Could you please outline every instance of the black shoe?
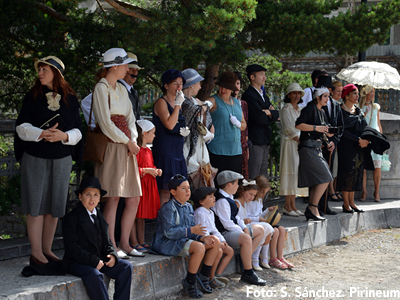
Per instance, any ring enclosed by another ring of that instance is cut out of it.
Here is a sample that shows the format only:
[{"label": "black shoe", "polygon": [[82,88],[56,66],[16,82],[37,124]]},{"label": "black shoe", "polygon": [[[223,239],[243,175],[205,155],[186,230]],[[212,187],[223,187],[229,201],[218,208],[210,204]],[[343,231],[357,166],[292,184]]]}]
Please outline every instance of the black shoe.
[{"label": "black shoe", "polygon": [[342,209],[343,207],[343,213],[354,213],[354,210],[352,209],[346,210],[343,204]]},{"label": "black shoe", "polygon": [[307,220],[312,219],[317,221],[321,221],[326,220],[326,218],[314,215],[311,211],[309,207],[310,206],[318,207],[317,205],[309,204],[306,209],[304,214]]},{"label": "black shoe", "polygon": [[322,210],[319,209],[318,211],[319,211],[320,216],[324,216],[325,215]]},{"label": "black shoe", "polygon": [[183,279],[182,284],[183,284],[184,292],[186,292],[187,293],[189,297],[194,298],[201,298],[203,297],[203,293],[199,290],[197,286],[197,282],[194,283],[196,284],[190,285],[188,284],[186,280],[187,279]]},{"label": "black shoe", "polygon": [[[338,202],[342,202],[342,199],[339,198],[338,194],[332,194],[328,196],[329,200],[329,201]],[[332,197],[336,196],[336,198],[334,198]]]},{"label": "black shoe", "polygon": [[360,209],[350,206],[355,212],[360,213],[364,213],[365,211],[361,209]]},{"label": "black shoe", "polygon": [[207,277],[200,273],[198,273],[196,277],[198,285],[202,292],[207,293],[212,293],[213,291],[212,287],[210,286],[208,277]]},{"label": "black shoe", "polygon": [[329,215],[337,215],[337,212],[330,210],[332,209],[327,209],[326,214]]},{"label": "black shoe", "polygon": [[245,282],[245,283],[257,285],[264,286],[266,285],[266,280],[260,279],[254,271],[252,275],[250,275],[242,274],[241,279],[241,281]]}]

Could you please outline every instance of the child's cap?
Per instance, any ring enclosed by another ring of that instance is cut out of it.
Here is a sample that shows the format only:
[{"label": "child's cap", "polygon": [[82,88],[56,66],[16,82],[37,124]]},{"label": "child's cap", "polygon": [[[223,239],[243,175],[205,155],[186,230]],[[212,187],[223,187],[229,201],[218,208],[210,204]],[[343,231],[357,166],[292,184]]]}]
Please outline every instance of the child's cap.
[{"label": "child's cap", "polygon": [[199,201],[203,200],[207,197],[205,196],[212,194],[216,192],[216,189],[212,187],[201,187],[197,189],[192,193],[191,200],[192,200],[194,204],[199,203]]},{"label": "child's cap", "polygon": [[137,120],[137,124],[139,125],[142,130],[142,132],[147,132],[151,130],[155,127],[153,123],[151,121],[145,120],[139,119],[141,120]]},{"label": "child's cap", "polygon": [[98,178],[96,177],[86,177],[81,180],[79,188],[76,191],[75,189],[75,193],[77,196],[81,193],[87,188],[95,188],[100,190],[100,193],[102,197],[106,194],[107,194],[107,191],[103,190],[101,187],[101,185]]},{"label": "child's cap", "polygon": [[217,175],[217,181],[218,185],[222,185],[239,179],[243,179],[244,177],[239,173],[232,171],[228,170],[224,170],[226,171],[223,171]]},{"label": "child's cap", "polygon": [[168,185],[169,190],[174,189],[182,183],[182,182],[187,181],[187,178],[184,176],[180,174],[177,174],[172,177],[169,182]]}]

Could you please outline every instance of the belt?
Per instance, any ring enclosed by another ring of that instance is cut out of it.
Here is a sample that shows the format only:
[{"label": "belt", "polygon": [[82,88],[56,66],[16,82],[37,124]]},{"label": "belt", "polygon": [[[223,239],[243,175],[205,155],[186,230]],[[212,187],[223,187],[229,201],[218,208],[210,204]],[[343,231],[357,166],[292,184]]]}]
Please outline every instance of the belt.
[{"label": "belt", "polygon": [[314,140],[309,139],[305,140],[301,140],[300,142],[300,146],[309,147],[307,148],[312,148],[321,149],[322,145],[322,141],[320,140]]}]

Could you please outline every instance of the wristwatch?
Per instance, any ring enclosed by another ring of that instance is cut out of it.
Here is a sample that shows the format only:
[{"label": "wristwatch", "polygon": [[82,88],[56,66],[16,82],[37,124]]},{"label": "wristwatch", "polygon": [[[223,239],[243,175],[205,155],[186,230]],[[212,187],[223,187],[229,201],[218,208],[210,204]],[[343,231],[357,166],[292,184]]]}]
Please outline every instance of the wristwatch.
[{"label": "wristwatch", "polygon": [[316,125],[313,125],[313,131],[316,131]]}]

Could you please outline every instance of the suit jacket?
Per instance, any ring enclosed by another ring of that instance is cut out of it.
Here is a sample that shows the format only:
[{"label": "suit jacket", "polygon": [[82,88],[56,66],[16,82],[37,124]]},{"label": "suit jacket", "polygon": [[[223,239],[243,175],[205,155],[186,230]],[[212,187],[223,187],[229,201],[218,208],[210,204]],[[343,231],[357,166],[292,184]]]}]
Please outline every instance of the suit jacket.
[{"label": "suit jacket", "polygon": [[[323,109],[324,110],[328,120],[328,122],[330,126],[335,127],[344,126],[342,110],[339,102],[335,100],[330,97],[330,103],[327,105],[331,105],[331,112],[330,116],[328,110],[327,106],[324,106]],[[342,133],[338,135],[335,134],[332,138],[328,138],[331,139],[329,140],[334,142],[335,146],[336,147],[342,135]]]},{"label": "suit jacket", "polygon": [[[109,238],[108,229],[108,225],[101,212],[97,209],[97,216],[100,224],[101,234],[102,232],[103,245],[102,249],[99,249],[97,243],[97,232],[95,227],[84,206],[79,202],[76,208],[66,215],[64,217],[62,221],[62,229],[64,242],[65,252],[63,259],[64,265],[67,268],[70,263],[74,262],[91,266],[96,268],[101,258],[104,262],[109,260],[107,257],[108,254],[114,255],[116,260],[116,265],[118,262],[118,255]],[[96,255],[100,252],[100,256]]]},{"label": "suit jacket", "polygon": [[[140,120],[141,110],[141,104],[139,99],[138,92],[132,86],[132,90],[128,90],[127,88],[129,98],[132,104],[133,111],[135,116],[136,120]],[[125,84],[122,85],[126,88]],[[119,81],[120,80],[117,80],[121,83],[123,83]]]},{"label": "suit jacket", "polygon": [[279,117],[279,111],[275,110],[271,110],[272,118],[266,115],[262,110],[265,109],[269,109],[271,103],[268,97],[264,94],[265,102],[261,96],[255,88],[251,86],[249,86],[242,96],[242,99],[246,101],[248,105],[248,132],[249,140],[251,140],[252,144],[263,146],[264,145],[269,145],[272,131],[270,127],[272,122],[276,121]]}]

